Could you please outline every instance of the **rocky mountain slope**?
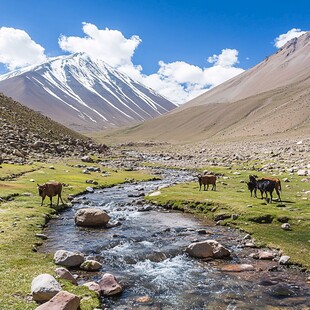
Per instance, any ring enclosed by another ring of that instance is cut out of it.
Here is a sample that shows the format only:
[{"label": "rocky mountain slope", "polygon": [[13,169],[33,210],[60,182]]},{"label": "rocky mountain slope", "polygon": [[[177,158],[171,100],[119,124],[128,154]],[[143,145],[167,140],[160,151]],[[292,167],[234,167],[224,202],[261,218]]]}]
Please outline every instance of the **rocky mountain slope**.
[{"label": "rocky mountain slope", "polygon": [[132,124],[153,118],[174,109],[176,105],[120,72],[114,69],[102,61],[90,59],[87,55],[79,53],[67,56],[58,57],[40,65],[30,67],[9,73],[0,77],[0,91],[32,109],[41,113],[74,130],[81,132],[97,131],[120,126]]},{"label": "rocky mountain slope", "polygon": [[29,158],[40,159],[44,159],[53,156],[79,156],[87,154],[89,152],[105,152],[108,148],[104,145],[97,145],[88,138],[69,129],[34,111],[7,97],[0,93],[0,161],[5,160],[12,160],[22,162]]},{"label": "rocky mountain slope", "polygon": [[310,32],[290,41],[273,55],[267,58],[256,66],[196,98],[167,114],[152,121],[148,121],[125,132],[120,132],[118,137],[134,140],[154,140],[182,142],[198,141],[208,139],[227,140],[271,136],[310,136]]}]

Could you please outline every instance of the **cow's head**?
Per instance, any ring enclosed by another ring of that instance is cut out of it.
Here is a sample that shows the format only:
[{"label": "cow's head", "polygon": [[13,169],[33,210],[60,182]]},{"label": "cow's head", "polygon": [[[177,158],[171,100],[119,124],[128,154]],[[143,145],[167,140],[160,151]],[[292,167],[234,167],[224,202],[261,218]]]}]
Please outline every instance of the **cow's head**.
[{"label": "cow's head", "polygon": [[43,193],[46,187],[45,184],[41,185],[37,184],[37,187],[39,192],[39,196],[41,196],[42,198],[43,194]]}]

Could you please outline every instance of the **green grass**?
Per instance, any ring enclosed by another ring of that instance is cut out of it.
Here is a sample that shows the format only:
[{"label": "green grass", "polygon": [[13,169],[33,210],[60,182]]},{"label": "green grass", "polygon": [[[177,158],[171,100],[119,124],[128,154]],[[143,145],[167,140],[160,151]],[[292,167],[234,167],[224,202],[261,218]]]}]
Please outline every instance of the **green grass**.
[{"label": "green grass", "polygon": [[[37,183],[41,184],[51,180],[59,181],[66,184],[63,189],[63,198],[66,202],[69,194],[76,194],[84,191],[89,184],[85,184],[88,178],[98,182],[97,187],[106,187],[132,180],[145,180],[154,177],[144,173],[133,171],[116,171],[100,167],[108,172],[108,176],[103,176],[102,173],[94,172],[85,175],[81,172],[83,168],[72,167],[75,163],[84,164],[74,160],[70,160],[61,163],[53,164],[55,169],[49,169],[50,164],[36,163],[32,165],[3,165],[0,169],[0,177],[5,177],[15,174],[21,174],[16,178],[0,182],[0,290],[0,309],[35,309],[38,305],[30,299],[30,291],[32,279],[39,274],[44,273],[54,274],[55,265],[52,260],[52,256],[33,251],[43,242],[34,235],[41,232],[47,218],[53,216],[55,209],[49,207],[49,199],[45,200],[44,205],[40,207],[41,199],[37,192]],[[81,310],[89,310],[99,306],[99,302],[96,294],[85,287],[76,287],[66,282],[64,288],[82,297],[81,304]],[[52,201],[56,204],[56,196]]]},{"label": "green grass", "polygon": [[[282,202],[273,201],[273,204],[267,204],[265,200],[251,198],[246,183],[240,183],[241,179],[247,183],[249,172],[240,170],[241,174],[239,175],[234,174],[235,169],[229,169],[221,167],[211,167],[207,170],[212,170],[217,173],[223,173],[228,179],[219,178],[217,182],[217,191],[199,191],[199,186],[198,182],[194,182],[172,186],[161,190],[161,195],[145,198],[161,205],[190,212],[201,214],[213,220],[219,216],[224,214],[230,217],[221,222],[222,225],[227,225],[242,229],[252,234],[258,244],[281,249],[284,254],[291,256],[292,262],[302,265],[310,270],[310,209],[309,196],[305,193],[310,190],[310,183],[301,182],[302,177],[281,174],[280,179],[287,177],[291,181],[287,183],[282,182]],[[284,231],[280,226],[287,220],[291,225],[292,231]],[[232,220],[231,215],[236,213],[238,216],[237,220]],[[259,174],[259,177],[268,175]],[[278,197],[274,192],[274,198]],[[223,181],[226,185],[222,184]]]}]

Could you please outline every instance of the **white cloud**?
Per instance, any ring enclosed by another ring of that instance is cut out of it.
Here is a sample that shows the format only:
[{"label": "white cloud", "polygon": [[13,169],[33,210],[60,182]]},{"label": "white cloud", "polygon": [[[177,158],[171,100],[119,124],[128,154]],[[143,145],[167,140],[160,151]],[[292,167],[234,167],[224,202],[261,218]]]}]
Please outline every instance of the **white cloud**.
[{"label": "white cloud", "polygon": [[301,31],[301,29],[295,28],[290,29],[287,33],[279,35],[274,41],[274,46],[278,48],[280,48],[284,45],[290,40],[294,38],[297,38],[307,32],[305,31]]},{"label": "white cloud", "polygon": [[223,67],[230,67],[238,63],[238,51],[234,49],[223,49],[221,54],[219,55],[214,55],[208,58],[208,62],[210,63],[214,63],[216,65]]},{"label": "white cloud", "polygon": [[0,27],[0,63],[5,64],[8,69],[11,70],[45,61],[46,57],[44,53],[44,48],[40,45],[34,42],[27,33],[23,30],[5,27]]},{"label": "white cloud", "polygon": [[120,31],[106,28],[103,30],[98,29],[95,25],[88,23],[83,23],[83,30],[86,35],[85,37],[68,37],[61,35],[58,41],[59,45],[62,50],[73,53],[80,52],[84,52],[92,57],[101,59],[114,67],[130,65],[132,64],[131,59],[137,46],[142,42],[138,35],[133,35],[130,39],[126,39]]},{"label": "white cloud", "polygon": [[212,56],[208,58],[209,62],[215,63],[212,67],[202,68],[180,61],[166,64],[162,61],[158,62],[160,67],[157,73],[142,78],[142,82],[146,85],[152,88],[175,103],[181,104],[190,100],[208,90],[245,71],[241,68],[237,68],[232,65],[238,63],[238,51],[234,49],[223,49],[221,54]]}]

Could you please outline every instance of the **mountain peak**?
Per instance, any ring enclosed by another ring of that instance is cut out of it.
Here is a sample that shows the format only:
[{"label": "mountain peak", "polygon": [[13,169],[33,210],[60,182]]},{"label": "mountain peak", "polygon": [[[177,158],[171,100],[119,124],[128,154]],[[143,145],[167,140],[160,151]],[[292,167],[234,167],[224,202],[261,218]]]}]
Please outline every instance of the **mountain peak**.
[{"label": "mountain peak", "polygon": [[0,77],[0,91],[31,108],[36,110],[69,127],[78,131],[92,131],[132,124],[153,118],[173,109],[177,106],[148,88],[100,60],[91,58],[86,53],[77,53],[70,55],[55,57],[44,63],[15,71]]}]

